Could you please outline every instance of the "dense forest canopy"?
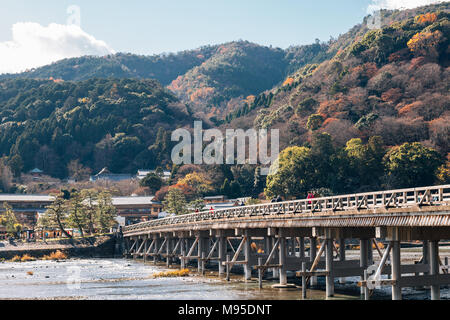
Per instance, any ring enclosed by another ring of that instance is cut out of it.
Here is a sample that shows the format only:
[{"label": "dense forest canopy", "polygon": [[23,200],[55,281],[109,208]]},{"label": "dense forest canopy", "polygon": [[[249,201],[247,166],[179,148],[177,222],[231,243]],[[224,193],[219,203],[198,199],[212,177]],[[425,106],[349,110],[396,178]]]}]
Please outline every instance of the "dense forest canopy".
[{"label": "dense forest canopy", "polygon": [[0,154],[11,157],[20,156],[24,171],[37,167],[49,174],[58,177],[65,177],[67,173],[67,165],[75,159],[94,170],[99,170],[104,167],[108,167],[114,172],[129,172],[141,167],[152,167],[170,159],[165,154],[170,154],[167,143],[170,138],[166,131],[191,122],[186,106],[154,80],[106,79],[93,79],[77,82],[69,82],[19,79],[0,81]]}]

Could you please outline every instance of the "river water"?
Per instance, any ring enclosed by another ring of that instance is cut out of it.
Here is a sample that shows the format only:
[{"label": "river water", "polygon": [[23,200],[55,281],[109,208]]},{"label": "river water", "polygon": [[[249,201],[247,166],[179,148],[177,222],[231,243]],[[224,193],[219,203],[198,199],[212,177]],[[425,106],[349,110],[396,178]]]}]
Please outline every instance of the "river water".
[{"label": "river water", "polygon": [[[265,288],[260,291],[255,281],[244,283],[240,275],[230,282],[226,282],[212,275],[205,277],[193,275],[183,278],[153,278],[154,274],[168,269],[137,261],[120,259],[72,259],[61,262],[49,261],[39,261],[18,263],[10,262],[0,263],[0,299],[90,299],[111,300],[140,299],[163,300],[258,300],[262,299],[273,300],[281,299],[286,300],[302,299],[300,289],[288,290],[271,289],[271,284],[276,282],[268,282],[264,284]],[[360,299],[359,290],[354,283],[359,280],[350,278],[345,286],[336,284],[336,296],[332,299]],[[416,291],[404,289],[405,299],[428,299],[429,291]],[[325,293],[321,290],[308,290],[308,299],[325,299]],[[374,296],[378,299],[390,299],[390,289],[380,291]],[[450,298],[449,289],[443,289],[443,298]]]}]

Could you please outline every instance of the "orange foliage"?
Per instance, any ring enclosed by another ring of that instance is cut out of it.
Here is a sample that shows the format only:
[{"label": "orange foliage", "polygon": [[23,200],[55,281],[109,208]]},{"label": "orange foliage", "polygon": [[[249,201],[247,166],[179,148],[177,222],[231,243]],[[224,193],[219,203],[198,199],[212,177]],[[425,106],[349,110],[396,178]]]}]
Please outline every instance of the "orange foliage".
[{"label": "orange foliage", "polygon": [[61,83],[65,81],[62,79],[55,79],[52,77],[50,77],[49,80],[53,81],[55,83]]},{"label": "orange foliage", "polygon": [[434,51],[436,46],[439,44],[443,36],[442,32],[438,31],[431,32],[420,32],[416,34],[408,41],[407,46],[411,51],[420,55],[436,54]]},{"label": "orange foliage", "polygon": [[293,84],[294,83],[294,79],[290,77],[288,77],[283,84],[283,86],[289,86]]},{"label": "orange foliage", "polygon": [[208,87],[204,88],[200,88],[198,89],[193,93],[191,94],[190,99],[193,103],[194,102],[201,100],[206,100],[214,94],[214,88]]},{"label": "orange foliage", "polygon": [[327,125],[336,121],[338,121],[338,119],[334,118],[328,118],[324,121],[323,126],[323,127],[327,126]]},{"label": "orange foliage", "polygon": [[194,196],[196,192],[193,187],[190,186],[185,184],[177,183],[178,184],[169,187],[169,190],[173,188],[176,188],[182,191],[183,194],[188,198]]},{"label": "orange foliage", "polygon": [[256,97],[254,95],[250,95],[243,101],[246,103],[249,105],[250,105],[255,101]]},{"label": "orange foliage", "polygon": [[399,101],[402,96],[402,90],[399,88],[392,88],[387,91],[383,93],[381,97],[383,101],[387,102],[391,102],[395,103],[395,102]]},{"label": "orange foliage", "polygon": [[371,78],[377,74],[378,70],[377,65],[375,63],[371,62],[364,64],[364,68],[366,76],[369,78]]},{"label": "orange foliage", "polygon": [[178,76],[177,79],[173,80],[171,84],[169,86],[170,89],[173,90],[179,90],[181,89],[182,77],[183,76]]},{"label": "orange foliage", "polygon": [[436,13],[426,13],[428,14],[423,14],[416,17],[415,19],[416,23],[423,24],[428,23],[432,23],[436,21],[438,17],[437,17]]},{"label": "orange foliage", "polygon": [[416,57],[418,58],[414,58],[411,60],[409,69],[410,71],[416,69],[420,66],[422,65],[425,60],[425,58],[423,57]]},{"label": "orange foliage", "polygon": [[408,114],[412,112],[416,112],[419,109],[423,107],[423,105],[422,101],[417,101],[403,107],[398,111],[399,115],[404,115]]}]

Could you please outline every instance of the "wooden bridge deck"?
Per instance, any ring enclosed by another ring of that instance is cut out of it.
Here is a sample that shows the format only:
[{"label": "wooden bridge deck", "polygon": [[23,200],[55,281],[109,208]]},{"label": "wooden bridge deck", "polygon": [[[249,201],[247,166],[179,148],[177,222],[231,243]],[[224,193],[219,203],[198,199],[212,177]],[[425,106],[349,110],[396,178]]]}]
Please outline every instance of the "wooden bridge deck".
[{"label": "wooden bridge deck", "polygon": [[125,236],[129,236],[159,232],[190,230],[228,229],[237,228],[300,227],[369,227],[392,226],[427,227],[450,226],[450,185],[366,193],[311,199],[307,199],[249,206],[235,207],[212,212],[208,211],[150,221],[125,227],[123,231]]}]

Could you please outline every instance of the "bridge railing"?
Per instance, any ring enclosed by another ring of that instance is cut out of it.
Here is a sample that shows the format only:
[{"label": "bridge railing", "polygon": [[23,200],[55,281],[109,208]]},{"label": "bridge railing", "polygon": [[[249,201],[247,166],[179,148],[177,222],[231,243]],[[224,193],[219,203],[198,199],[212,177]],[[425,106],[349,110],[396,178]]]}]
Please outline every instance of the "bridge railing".
[{"label": "bridge railing", "polygon": [[212,210],[171,217],[150,221],[124,227],[124,233],[161,226],[191,223],[221,219],[230,219],[244,217],[277,215],[298,214],[311,214],[318,212],[331,211],[362,210],[382,208],[397,208],[430,205],[439,205],[450,204],[450,185],[435,186],[363,193],[307,199],[288,201],[247,206],[241,206],[211,211]]}]

